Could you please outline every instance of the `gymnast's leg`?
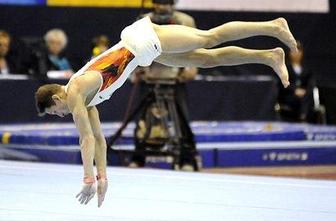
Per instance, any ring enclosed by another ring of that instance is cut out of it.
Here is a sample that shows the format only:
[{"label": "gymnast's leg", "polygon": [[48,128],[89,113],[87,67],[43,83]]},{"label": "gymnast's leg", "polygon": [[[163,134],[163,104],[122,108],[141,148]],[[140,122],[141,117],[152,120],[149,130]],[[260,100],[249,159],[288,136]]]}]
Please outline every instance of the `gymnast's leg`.
[{"label": "gymnast's leg", "polygon": [[181,53],[200,48],[211,48],[224,42],[236,40],[254,36],[263,35],[277,38],[285,44],[292,50],[296,50],[296,42],[288,27],[287,21],[283,18],[279,18],[271,21],[259,22],[243,22],[239,21],[229,22],[211,29],[209,30],[201,30],[189,27],[177,25],[154,25],[154,28],[161,42],[163,53]]},{"label": "gymnast's leg", "polygon": [[272,68],[277,74],[286,88],[289,84],[288,77],[288,72],[285,63],[284,52],[282,48],[278,48],[267,50],[259,50],[245,49],[240,47],[231,46],[227,47],[213,49],[197,49],[193,51],[185,53],[175,54],[163,54],[158,57],[155,61],[169,66],[178,67],[192,67],[209,68],[219,66],[228,66],[244,64],[251,63],[263,64],[268,66]]}]

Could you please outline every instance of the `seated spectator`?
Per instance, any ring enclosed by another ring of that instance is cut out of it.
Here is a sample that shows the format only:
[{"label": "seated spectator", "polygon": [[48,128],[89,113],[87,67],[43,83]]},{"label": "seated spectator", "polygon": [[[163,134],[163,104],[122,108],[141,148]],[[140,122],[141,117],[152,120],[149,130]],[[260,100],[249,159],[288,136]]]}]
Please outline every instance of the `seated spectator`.
[{"label": "seated spectator", "polygon": [[279,96],[280,113],[283,120],[288,121],[294,122],[307,121],[311,121],[311,119],[314,106],[313,101],[313,90],[315,83],[313,76],[306,66],[303,61],[304,55],[304,50],[302,44],[298,41],[298,51],[296,52],[291,51],[289,54],[289,61],[287,64],[289,75],[290,86],[287,88],[280,87]]},{"label": "seated spectator", "polygon": [[28,72],[24,69],[23,65],[22,58],[19,54],[21,54],[19,52],[11,49],[11,37],[8,32],[1,30],[0,31],[0,75],[3,76],[7,76],[11,74],[25,74]]},{"label": "seated spectator", "polygon": [[34,52],[36,62],[35,60],[34,69],[35,75],[39,75],[40,77],[44,77],[48,75],[50,77],[49,73],[55,73],[59,70],[63,77],[70,77],[72,73],[72,69],[70,63],[66,57],[62,53],[65,48],[67,44],[67,37],[65,33],[60,29],[51,29],[45,34],[44,39],[44,43],[46,43]]},{"label": "seated spectator", "polygon": [[95,57],[102,53],[108,49],[110,48],[110,42],[109,38],[105,35],[100,35],[95,37],[94,37],[92,41],[92,45],[93,45],[92,49],[92,53],[91,58]]}]

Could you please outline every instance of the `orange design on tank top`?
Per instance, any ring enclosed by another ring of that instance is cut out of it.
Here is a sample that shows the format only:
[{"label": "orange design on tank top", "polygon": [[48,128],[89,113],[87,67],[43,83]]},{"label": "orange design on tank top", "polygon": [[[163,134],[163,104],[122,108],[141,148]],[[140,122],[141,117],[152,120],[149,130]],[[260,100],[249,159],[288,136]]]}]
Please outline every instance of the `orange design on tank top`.
[{"label": "orange design on tank top", "polygon": [[100,91],[101,91],[107,88],[115,82],[121,75],[122,74],[129,63],[134,57],[134,56],[130,51],[125,48],[121,48],[119,49],[111,52],[107,54],[100,58],[91,65],[89,66],[88,71],[99,71],[101,74],[103,79],[103,83],[101,88]]}]

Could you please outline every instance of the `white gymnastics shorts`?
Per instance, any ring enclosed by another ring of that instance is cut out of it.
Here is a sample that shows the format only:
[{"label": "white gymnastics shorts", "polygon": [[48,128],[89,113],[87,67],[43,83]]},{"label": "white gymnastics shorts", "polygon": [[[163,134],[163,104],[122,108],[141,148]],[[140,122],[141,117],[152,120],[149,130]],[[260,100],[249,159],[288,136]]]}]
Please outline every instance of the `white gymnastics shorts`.
[{"label": "white gymnastics shorts", "polygon": [[129,50],[134,54],[139,66],[150,66],[154,60],[154,59],[158,57],[162,52],[160,41],[156,33],[153,28],[152,23],[148,16],[137,21],[131,25],[126,27],[121,33],[121,40],[125,47]]}]

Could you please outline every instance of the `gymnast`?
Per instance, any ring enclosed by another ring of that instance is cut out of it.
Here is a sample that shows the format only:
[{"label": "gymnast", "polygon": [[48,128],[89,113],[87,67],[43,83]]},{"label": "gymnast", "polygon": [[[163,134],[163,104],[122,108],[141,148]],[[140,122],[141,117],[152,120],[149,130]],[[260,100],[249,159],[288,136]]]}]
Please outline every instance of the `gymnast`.
[{"label": "gymnast", "polygon": [[[36,106],[40,116],[46,114],[57,115],[61,117],[71,113],[76,127],[80,136],[79,140],[84,171],[82,188],[77,197],[81,203],[87,204],[94,196],[97,191],[98,207],[102,205],[108,186],[106,171],[106,142],[102,130],[98,112],[95,106],[111,97],[114,91],[122,85],[137,66],[148,66],[154,61],[171,67],[190,67],[209,68],[219,66],[228,66],[252,63],[263,64],[271,67],[278,76],[285,88],[289,85],[288,74],[284,59],[284,52],[282,48],[277,48],[266,50],[255,50],[232,46],[210,49],[222,43],[260,35],[274,37],[278,39],[292,50],[296,51],[297,44],[289,29],[287,22],[284,18],[260,22],[249,22],[233,21],[208,30],[201,30],[189,27],[177,25],[154,25],[148,17],[139,20],[123,29],[120,42],[90,61],[76,73],[72,76],[67,85],[47,84],[40,87],[35,94]],[[96,176],[94,174],[94,161],[97,169]]]}]

